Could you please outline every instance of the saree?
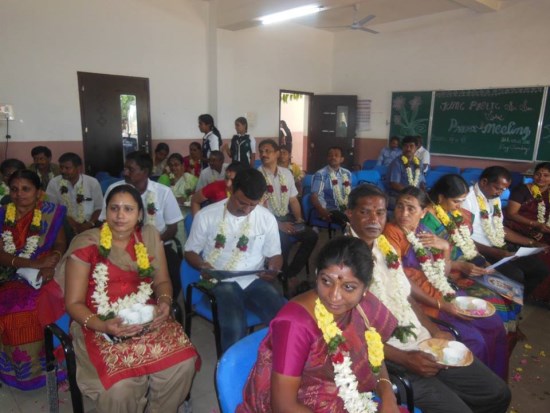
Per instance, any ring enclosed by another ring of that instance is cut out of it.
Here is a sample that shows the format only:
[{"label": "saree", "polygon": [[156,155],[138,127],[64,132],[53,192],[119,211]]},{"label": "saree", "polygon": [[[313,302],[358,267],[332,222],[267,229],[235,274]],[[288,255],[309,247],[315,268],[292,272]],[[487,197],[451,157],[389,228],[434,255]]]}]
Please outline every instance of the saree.
[{"label": "saree", "polygon": [[[64,303],[61,288],[55,281],[48,282],[39,289],[35,289],[26,282],[18,278],[14,267],[0,267],[0,380],[9,386],[24,390],[34,390],[46,384],[45,371],[44,327],[58,319],[64,312]],[[43,201],[39,206],[42,213],[42,219],[38,247],[30,258],[37,259],[48,255],[55,243],[58,233],[62,228],[66,207]],[[32,210],[17,221],[12,231],[17,255],[19,255],[24,247],[29,231],[33,215]],[[4,231],[6,208],[0,209],[0,232]]]},{"label": "saree", "polygon": [[[243,403],[235,410],[240,413],[249,412],[271,412],[271,373],[275,372],[288,376],[301,377],[301,382],[297,397],[298,401],[318,413],[345,412],[343,401],[338,395],[338,389],[334,381],[334,370],[327,346],[314,318],[304,307],[295,302],[288,302],[270,324],[269,331],[260,346],[256,363],[249,376],[243,392]],[[354,308],[338,323],[348,346],[352,363],[351,367],[358,380],[360,392],[373,391],[376,385],[376,376],[372,373],[368,361],[368,348],[365,344],[364,333],[366,329],[364,321]],[[396,320],[384,305],[369,292],[360,304],[371,324],[380,333],[383,342],[388,340],[397,324]]]},{"label": "saree", "polygon": [[[78,324],[73,322],[71,328],[80,330],[81,334],[76,335],[75,350],[77,361],[79,385],[86,389],[86,381],[100,380],[104,388],[108,389],[120,380],[156,373],[192,357],[198,357],[196,350],[184,332],[182,326],[170,319],[156,329],[114,344],[101,333],[81,328]],[[143,229],[135,232],[136,237],[132,237],[125,250],[120,250],[114,246],[106,259],[101,256],[98,249],[99,239],[99,229],[93,229],[76,236],[62,263],[63,273],[68,256],[90,265],[86,305],[93,313],[97,313],[97,306],[92,297],[97,285],[92,273],[98,263],[105,263],[108,268],[108,297],[110,303],[137,291],[141,282],[152,282],[152,277],[139,278],[134,247],[136,241],[142,241],[147,248],[151,265],[156,272],[158,262],[155,257],[160,239],[154,226],[146,225]],[[156,304],[151,296],[146,304]]]},{"label": "saree", "polygon": [[[507,379],[508,365],[508,353],[505,328],[501,319],[496,313],[492,317],[463,319],[419,303],[425,314],[445,321],[453,325],[458,331],[461,337],[461,341],[471,350],[473,354],[498,375],[505,380]],[[404,271],[411,283],[415,283],[428,295],[441,301],[443,296],[429,281],[422,270],[419,262],[413,249],[402,230],[397,225],[390,223],[384,228],[384,234],[395,249],[397,254],[401,259]],[[416,230],[429,232],[429,228],[420,223]],[[456,295],[466,295],[465,291],[459,290]]]},{"label": "saree", "polygon": [[[486,300],[494,305],[507,330],[513,333],[516,329],[518,316],[521,311],[521,306],[509,300],[479,284],[473,278],[461,277],[453,283],[460,288],[460,292],[464,292],[468,296],[472,296]],[[451,256],[451,261],[465,260],[462,250],[454,244],[452,238],[443,224],[429,211],[421,221],[424,226],[437,236],[446,240],[451,243],[452,247]],[[471,233],[472,229],[471,222],[471,213],[461,208],[461,214]],[[468,262],[470,262],[478,266],[483,267],[487,264],[484,257],[479,254]],[[453,273],[460,277],[459,271],[454,271]]]}]

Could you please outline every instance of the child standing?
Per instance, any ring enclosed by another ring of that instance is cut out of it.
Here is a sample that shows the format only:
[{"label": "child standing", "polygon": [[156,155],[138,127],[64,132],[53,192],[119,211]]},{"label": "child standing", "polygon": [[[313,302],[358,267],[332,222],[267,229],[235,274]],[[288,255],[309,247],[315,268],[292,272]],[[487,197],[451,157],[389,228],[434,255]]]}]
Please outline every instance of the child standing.
[{"label": "child standing", "polygon": [[214,120],[212,116],[208,114],[203,114],[199,116],[198,121],[199,130],[204,134],[202,141],[202,151],[203,161],[207,162],[209,156],[211,151],[217,151],[221,149],[222,144],[222,140],[221,135],[219,131],[214,124]]},{"label": "child standing", "polygon": [[243,117],[238,117],[235,122],[235,129],[237,133],[231,140],[229,151],[227,154],[231,157],[233,162],[241,162],[242,165],[253,167],[255,159],[255,149],[256,147],[255,138],[248,134],[248,126],[247,119]]}]

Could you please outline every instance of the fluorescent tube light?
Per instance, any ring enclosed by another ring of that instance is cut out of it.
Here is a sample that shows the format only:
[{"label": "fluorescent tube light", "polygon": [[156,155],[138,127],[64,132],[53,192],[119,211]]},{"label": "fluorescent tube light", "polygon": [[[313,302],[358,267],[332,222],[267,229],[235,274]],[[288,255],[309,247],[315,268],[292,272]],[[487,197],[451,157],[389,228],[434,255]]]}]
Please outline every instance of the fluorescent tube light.
[{"label": "fluorescent tube light", "polygon": [[260,19],[263,24],[270,24],[300,17],[312,14],[319,12],[323,9],[323,6],[311,5],[291,9],[261,17]]}]

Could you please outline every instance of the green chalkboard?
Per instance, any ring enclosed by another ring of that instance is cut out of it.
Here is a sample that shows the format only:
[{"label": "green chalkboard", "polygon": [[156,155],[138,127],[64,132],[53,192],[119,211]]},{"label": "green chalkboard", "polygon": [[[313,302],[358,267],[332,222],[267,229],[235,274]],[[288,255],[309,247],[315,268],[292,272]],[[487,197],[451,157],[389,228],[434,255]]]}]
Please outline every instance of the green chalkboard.
[{"label": "green chalkboard", "polygon": [[429,149],[431,153],[489,158],[521,160],[532,160],[533,156],[544,88],[540,87],[523,88],[489,89],[446,91],[435,92],[431,139]]},{"label": "green chalkboard", "polygon": [[431,105],[432,91],[424,92],[392,92],[392,104],[390,130],[390,137],[395,136],[401,138],[408,135],[415,136],[421,135],[426,140],[428,132]]},{"label": "green chalkboard", "polygon": [[536,159],[540,161],[550,161],[550,102],[547,96],[545,111],[541,132],[540,141],[537,153]]}]

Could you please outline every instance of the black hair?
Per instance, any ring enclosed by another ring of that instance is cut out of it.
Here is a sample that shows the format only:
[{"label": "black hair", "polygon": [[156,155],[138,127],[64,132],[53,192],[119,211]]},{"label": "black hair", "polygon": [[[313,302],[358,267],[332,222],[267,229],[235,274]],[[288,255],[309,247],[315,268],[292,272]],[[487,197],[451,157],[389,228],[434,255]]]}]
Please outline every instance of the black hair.
[{"label": "black hair", "polygon": [[329,241],[323,246],[318,255],[316,268],[318,273],[332,265],[343,266],[350,268],[354,276],[368,287],[371,283],[374,265],[371,251],[367,244],[360,238],[339,236]]},{"label": "black hair", "polygon": [[397,136],[392,136],[391,138],[390,136],[389,142],[394,141],[396,140],[399,144],[400,142],[400,138]]},{"label": "black hair", "polygon": [[406,196],[411,196],[417,199],[422,209],[426,208],[430,203],[428,196],[424,191],[416,187],[412,186],[407,186],[398,193],[397,202],[401,199]]},{"label": "black hair", "polygon": [[4,175],[5,175],[8,169],[22,170],[26,169],[26,168],[25,164],[21,161],[17,159],[13,158],[8,158],[10,159],[5,159],[0,165],[0,172]]},{"label": "black hair", "polygon": [[549,171],[550,171],[550,162],[544,162],[537,164],[534,170],[535,174],[537,172],[541,169],[545,169]]},{"label": "black hair", "polygon": [[237,173],[241,171],[241,170],[248,169],[248,167],[244,164],[243,163],[238,161],[234,161],[227,166],[226,171],[235,172]]},{"label": "black hair", "polygon": [[481,176],[480,174],[479,181],[486,179],[489,183],[493,183],[497,181],[501,178],[505,179],[510,183],[512,179],[512,175],[506,168],[499,166],[490,166],[482,171]]},{"label": "black hair", "polygon": [[10,176],[8,182],[8,186],[11,186],[13,181],[17,179],[23,179],[27,180],[32,183],[32,184],[37,190],[41,189],[41,182],[40,178],[36,172],[26,169],[20,169],[13,172]]},{"label": "black hair", "polygon": [[364,183],[354,188],[350,193],[348,197],[348,209],[352,210],[352,209],[356,208],[361,198],[370,197],[378,197],[383,198],[387,207],[388,201],[388,197],[386,193],[376,186],[368,183]]},{"label": "black hair", "polygon": [[169,162],[173,159],[177,159],[179,162],[183,164],[183,156],[181,154],[177,153],[172,153],[168,158],[167,162],[168,161]]},{"label": "black hair", "polygon": [[52,153],[50,149],[48,147],[44,146],[37,146],[31,149],[31,156],[34,157],[41,154],[44,154],[46,157],[51,159],[52,155]]},{"label": "black hair", "polygon": [[412,143],[416,144],[414,145],[419,147],[417,137],[413,136],[406,136],[401,140],[402,145]]},{"label": "black hair", "polygon": [[221,140],[221,134],[217,128],[216,128],[213,117],[209,114],[201,114],[198,118],[199,122],[201,122],[209,126],[210,126],[211,131]]},{"label": "black hair", "polygon": [[244,195],[244,196],[253,201],[261,199],[265,193],[267,186],[264,176],[260,171],[251,168],[247,168],[238,172],[233,180],[232,185],[233,193],[236,193],[239,189]]},{"label": "black hair", "polygon": [[432,202],[438,203],[438,196],[441,195],[446,198],[454,198],[469,192],[469,188],[468,185],[464,178],[460,175],[456,174],[448,174],[441,177],[435,184],[429,192],[429,196]]},{"label": "black hair", "polygon": [[127,155],[126,156],[126,161],[134,160],[138,166],[143,170],[147,170],[149,175],[151,173],[153,165],[153,161],[150,155],[143,151],[134,151]]},{"label": "black hair", "polygon": [[[125,184],[113,187],[107,195],[105,201],[106,209],[110,201],[114,195],[121,193],[126,193],[130,194],[138,206],[138,212],[142,212],[142,216],[144,213],[144,205],[140,194],[134,186]],[[138,226],[142,226],[142,222],[141,219],[138,223]]]},{"label": "black hair", "polygon": [[279,151],[285,150],[290,153],[289,146],[287,145],[280,145],[279,147]]},{"label": "black hair", "polygon": [[340,152],[340,156],[344,156],[344,152],[342,147],[338,146],[333,146],[329,147],[327,151],[327,155],[330,150],[338,150]]},{"label": "black hair", "polygon": [[265,145],[271,145],[275,151],[279,151],[280,149],[278,144],[272,139],[266,139],[260,142],[258,149]]},{"label": "black hair", "polygon": [[168,153],[170,153],[170,149],[168,144],[161,142],[156,145],[155,150],[154,152],[156,153],[161,151],[165,151]]},{"label": "black hair", "polygon": [[225,159],[225,157],[222,151],[216,150],[212,151],[211,150],[209,157],[213,157],[223,162]]},{"label": "black hair", "polygon": [[61,155],[58,160],[59,163],[71,162],[73,165],[77,167],[82,165],[82,161],[81,157],[77,154],[75,153],[69,152]]},{"label": "black hair", "polygon": [[244,117],[238,117],[235,121],[235,123],[239,123],[245,126],[245,131],[248,132],[248,123],[246,118]]},{"label": "black hair", "polygon": [[195,147],[200,150],[202,149],[201,143],[197,142],[198,141],[194,141],[189,144],[189,148],[194,147]]}]

